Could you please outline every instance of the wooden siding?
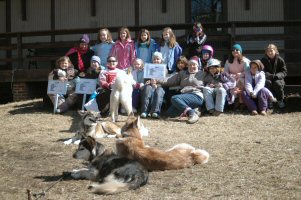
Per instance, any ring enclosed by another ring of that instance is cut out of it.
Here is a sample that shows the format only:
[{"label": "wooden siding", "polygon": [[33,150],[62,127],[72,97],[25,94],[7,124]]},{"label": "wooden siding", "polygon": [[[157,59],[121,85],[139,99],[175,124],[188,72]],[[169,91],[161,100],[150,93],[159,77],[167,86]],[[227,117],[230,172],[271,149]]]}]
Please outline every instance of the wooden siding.
[{"label": "wooden siding", "polygon": [[6,2],[2,1],[0,1],[0,32],[6,32],[6,12],[5,10],[6,6]]},{"label": "wooden siding", "polygon": [[[140,0],[139,14],[139,18],[140,24],[138,25],[147,25],[166,24],[170,24],[185,23],[185,1],[183,0],[166,0],[166,12],[162,13],[162,0]],[[162,32],[160,31],[155,31],[157,32],[152,32],[152,36],[157,37],[161,36]],[[176,35],[182,35],[186,32],[180,31],[175,31]]]},{"label": "wooden siding", "polygon": [[[283,0],[250,0],[250,5],[249,10],[246,10],[245,5],[245,0],[228,0],[227,10],[228,16],[227,15],[228,21],[280,21],[284,19]],[[283,33],[284,29],[279,27],[272,28],[270,27],[268,28],[243,28],[237,29],[236,34],[254,34]]]},{"label": "wooden siding", "polygon": [[[13,9],[11,17],[12,22],[11,27],[11,31],[14,32],[30,31],[35,30],[49,30],[50,28],[50,1],[48,0],[27,0],[27,7],[26,5],[27,13],[27,19],[26,21],[22,21],[21,3],[20,2],[22,1],[11,1],[11,8]],[[48,41],[49,41],[50,37],[35,37],[34,40],[35,42]],[[33,42],[33,38],[24,38],[24,42]]]}]

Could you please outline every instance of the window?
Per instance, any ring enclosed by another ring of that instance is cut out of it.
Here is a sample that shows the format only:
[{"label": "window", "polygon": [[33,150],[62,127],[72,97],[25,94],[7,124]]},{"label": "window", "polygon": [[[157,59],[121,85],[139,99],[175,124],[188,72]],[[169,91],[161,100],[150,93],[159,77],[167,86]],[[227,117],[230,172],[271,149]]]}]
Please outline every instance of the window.
[{"label": "window", "polygon": [[222,4],[221,0],[192,0],[191,7],[192,5],[191,12],[192,22],[200,21],[203,22],[216,22],[221,21],[222,5]]}]

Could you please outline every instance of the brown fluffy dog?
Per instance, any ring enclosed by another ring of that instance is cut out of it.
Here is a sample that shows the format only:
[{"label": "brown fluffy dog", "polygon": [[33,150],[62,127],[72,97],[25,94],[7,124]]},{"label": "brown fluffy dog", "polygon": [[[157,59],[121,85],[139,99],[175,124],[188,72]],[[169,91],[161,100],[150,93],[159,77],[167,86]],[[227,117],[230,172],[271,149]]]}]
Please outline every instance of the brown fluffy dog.
[{"label": "brown fluffy dog", "polygon": [[209,158],[209,154],[206,150],[196,149],[188,144],[178,144],[166,151],[146,146],[143,141],[141,135],[140,130],[143,125],[141,122],[140,117],[129,116],[126,123],[122,128],[121,133],[124,138],[119,138],[116,142],[116,147],[118,155],[126,157],[129,159],[137,160],[140,163],[150,171],[159,170],[164,170],[179,169],[188,167],[192,166],[196,164],[203,164],[207,162]]}]

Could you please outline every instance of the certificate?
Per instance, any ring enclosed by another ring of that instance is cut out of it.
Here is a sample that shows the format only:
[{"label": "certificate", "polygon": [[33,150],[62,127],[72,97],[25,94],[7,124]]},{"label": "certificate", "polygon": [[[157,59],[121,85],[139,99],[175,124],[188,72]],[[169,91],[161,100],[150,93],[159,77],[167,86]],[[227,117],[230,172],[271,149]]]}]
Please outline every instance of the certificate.
[{"label": "certificate", "polygon": [[67,90],[67,82],[63,82],[59,80],[50,80],[48,81],[47,94],[66,94]]},{"label": "certificate", "polygon": [[78,82],[77,80],[75,93],[82,94],[92,94],[96,89],[96,87],[97,79],[88,79],[80,78]]},{"label": "certificate", "polygon": [[146,79],[150,78],[151,79],[164,79],[166,74],[166,64],[156,64],[146,63],[144,69],[144,78]]}]

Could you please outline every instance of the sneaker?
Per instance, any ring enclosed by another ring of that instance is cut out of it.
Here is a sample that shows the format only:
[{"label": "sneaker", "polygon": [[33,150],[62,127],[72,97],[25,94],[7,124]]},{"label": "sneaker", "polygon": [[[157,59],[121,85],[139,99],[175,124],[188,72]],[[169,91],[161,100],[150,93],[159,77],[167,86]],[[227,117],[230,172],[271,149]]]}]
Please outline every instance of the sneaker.
[{"label": "sneaker", "polygon": [[187,121],[188,124],[193,124],[197,122],[199,118],[199,117],[195,112],[191,115],[190,115]]},{"label": "sneaker", "polygon": [[254,109],[251,113],[251,115],[258,115],[258,112],[255,110]]},{"label": "sneaker", "polygon": [[145,112],[144,111],[141,115],[140,114],[141,118],[147,118],[148,114]]},{"label": "sneaker", "polygon": [[196,108],[194,109],[196,114],[200,117],[201,115],[201,113],[198,108]]},{"label": "sneaker", "polygon": [[151,117],[154,118],[159,119],[160,117],[158,113],[152,113]]},{"label": "sneaker", "polygon": [[61,114],[59,113],[61,113],[61,109],[56,109],[55,113]]},{"label": "sneaker", "polygon": [[284,100],[282,100],[278,102],[278,105],[280,109],[284,108],[286,106],[284,102],[282,101]]},{"label": "sneaker", "polygon": [[264,116],[268,115],[267,114],[266,111],[261,111],[260,114]]},{"label": "sneaker", "polygon": [[208,109],[209,114],[213,114],[215,110],[214,109],[210,109],[209,111]]},{"label": "sneaker", "polygon": [[132,109],[133,113],[137,113],[137,109],[135,108]]}]

